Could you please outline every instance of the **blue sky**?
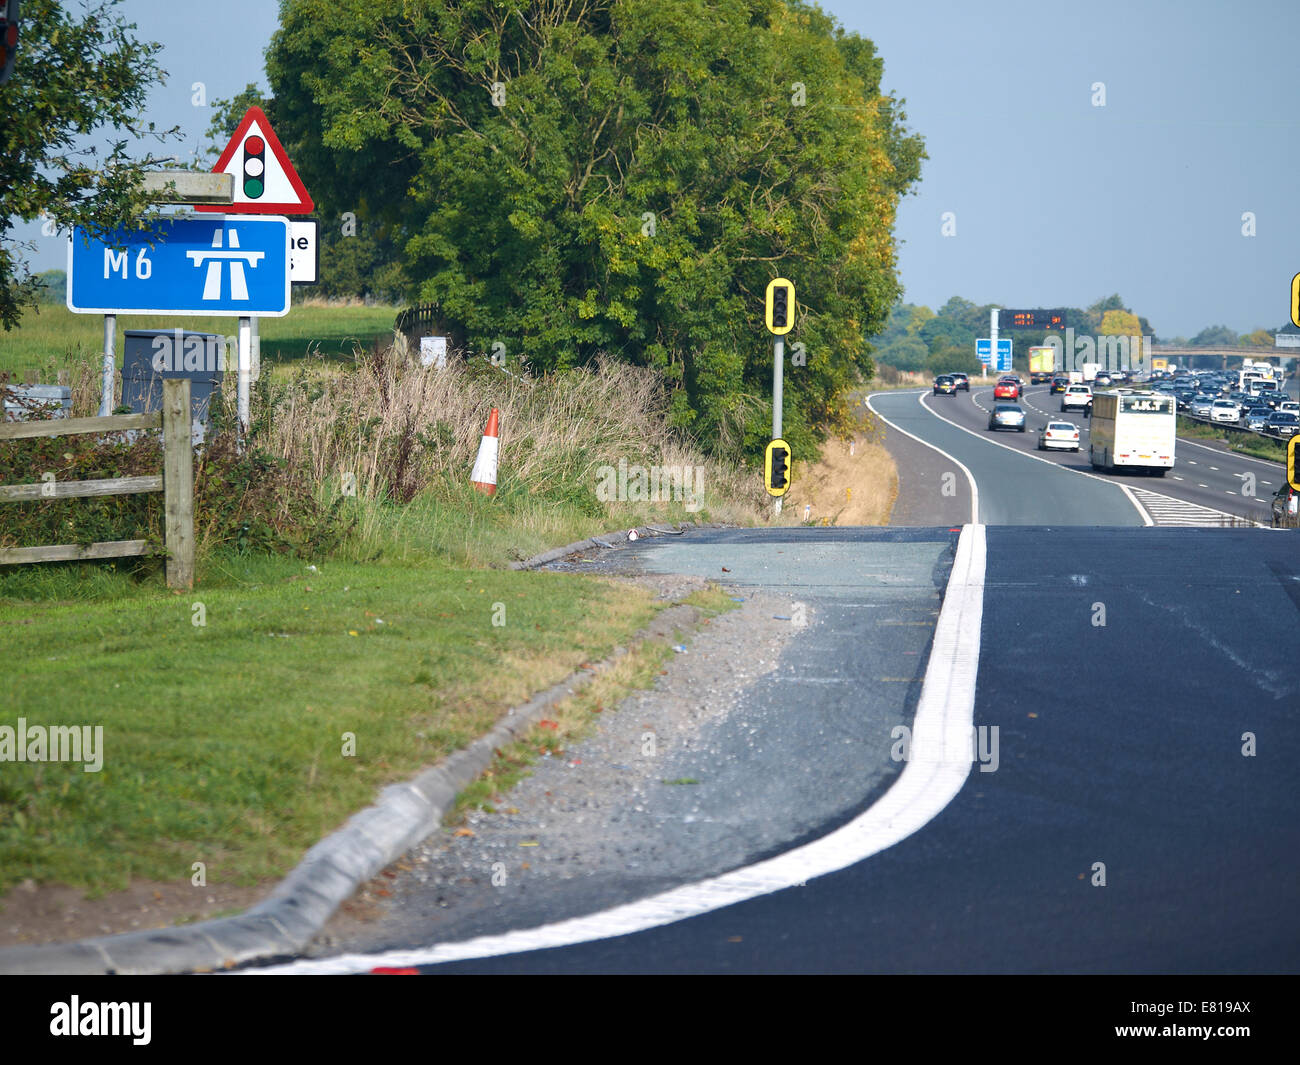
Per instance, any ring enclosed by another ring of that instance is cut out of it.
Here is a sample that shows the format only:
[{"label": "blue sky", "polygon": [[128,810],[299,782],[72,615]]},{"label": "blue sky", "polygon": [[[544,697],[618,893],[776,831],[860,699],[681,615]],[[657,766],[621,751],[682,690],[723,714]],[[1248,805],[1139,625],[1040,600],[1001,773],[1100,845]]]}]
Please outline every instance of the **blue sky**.
[{"label": "blue sky", "polygon": [[[1300,270],[1300,69],[1296,61],[1300,8],[1296,0],[1090,0],[1085,4],[950,0],[833,1],[822,5],[846,27],[874,40],[885,63],[885,90],[906,99],[909,125],[926,139],[928,155],[916,194],[903,200],[897,221],[904,299],[936,308],[953,295],[1016,307],[1084,306],[1115,291],[1163,337],[1188,336],[1219,322],[1239,331],[1286,321],[1290,278]],[[250,81],[265,85],[262,55],[279,20],[274,0],[228,0],[208,5],[179,0],[125,0],[118,9],[138,27],[138,37],[163,43],[162,64],[171,77],[152,97],[150,117],[161,126],[180,124],[187,135],[182,154],[200,146],[211,108],[192,105],[193,83],[202,82],[206,101],[232,96]],[[25,225],[16,235],[37,241],[36,270],[64,266],[64,243]],[[955,236],[942,236],[945,211],[955,216]],[[1255,236],[1242,236],[1245,212],[1253,212]],[[1105,83],[1105,106],[1093,106],[1097,82]]]}]

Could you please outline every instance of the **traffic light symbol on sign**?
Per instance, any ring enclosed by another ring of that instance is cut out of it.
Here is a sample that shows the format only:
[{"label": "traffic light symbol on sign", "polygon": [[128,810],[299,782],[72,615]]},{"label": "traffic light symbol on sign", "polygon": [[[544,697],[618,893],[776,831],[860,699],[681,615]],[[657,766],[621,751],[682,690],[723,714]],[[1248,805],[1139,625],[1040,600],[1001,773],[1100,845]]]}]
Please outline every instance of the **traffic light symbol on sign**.
[{"label": "traffic light symbol on sign", "polygon": [[764,473],[766,491],[773,496],[781,496],[788,490],[790,482],[789,472],[790,458],[790,447],[784,440],[778,439],[770,442],[766,449]]},{"label": "traffic light symbol on sign", "polygon": [[251,199],[259,199],[265,191],[265,176],[266,168],[265,159],[266,147],[265,142],[260,136],[254,135],[246,138],[243,147],[242,188],[245,196]]},{"label": "traffic light symbol on sign", "polygon": [[794,313],[794,284],[787,279],[777,278],[770,282],[766,291],[766,327],[775,335],[785,335],[792,329]]}]

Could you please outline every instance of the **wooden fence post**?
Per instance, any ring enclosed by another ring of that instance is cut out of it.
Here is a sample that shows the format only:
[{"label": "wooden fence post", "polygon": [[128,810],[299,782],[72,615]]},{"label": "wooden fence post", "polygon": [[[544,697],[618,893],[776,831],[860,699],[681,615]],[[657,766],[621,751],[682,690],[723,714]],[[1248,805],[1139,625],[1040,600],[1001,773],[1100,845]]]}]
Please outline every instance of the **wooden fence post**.
[{"label": "wooden fence post", "polygon": [[166,575],[168,587],[192,589],[194,574],[194,549],[193,452],[191,418],[191,381],[187,378],[163,380],[163,430],[164,462],[165,540],[167,550]]}]

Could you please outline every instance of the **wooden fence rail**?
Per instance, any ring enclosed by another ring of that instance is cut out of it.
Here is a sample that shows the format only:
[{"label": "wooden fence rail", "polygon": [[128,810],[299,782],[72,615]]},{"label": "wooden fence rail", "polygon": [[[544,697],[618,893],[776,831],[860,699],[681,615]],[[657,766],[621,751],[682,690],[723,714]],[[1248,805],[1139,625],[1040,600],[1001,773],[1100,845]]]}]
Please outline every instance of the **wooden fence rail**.
[{"label": "wooden fence rail", "polygon": [[[44,498],[75,498],[163,491],[164,496],[167,585],[174,588],[192,588],[194,572],[193,458],[191,431],[190,379],[164,379],[162,412],[114,416],[0,424],[0,441],[133,430],[162,429],[164,456],[162,475],[0,486],[0,503],[36,500]],[[88,545],[69,544],[0,549],[0,565],[144,555],[149,550],[145,540],[98,542]]]}]

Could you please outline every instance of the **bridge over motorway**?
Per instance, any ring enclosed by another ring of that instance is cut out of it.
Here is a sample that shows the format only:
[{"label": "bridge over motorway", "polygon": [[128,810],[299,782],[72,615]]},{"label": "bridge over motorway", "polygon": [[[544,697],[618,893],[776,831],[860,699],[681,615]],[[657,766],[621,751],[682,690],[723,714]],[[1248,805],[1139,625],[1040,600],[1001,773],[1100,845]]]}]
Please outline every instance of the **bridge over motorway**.
[{"label": "bridge over motorway", "polygon": [[1148,353],[1153,357],[1166,358],[1179,362],[1195,357],[1220,359],[1224,370],[1229,367],[1229,360],[1270,360],[1293,376],[1297,373],[1297,363],[1300,359],[1300,349],[1288,349],[1273,347],[1227,347],[1205,348],[1177,347],[1153,345]]}]

